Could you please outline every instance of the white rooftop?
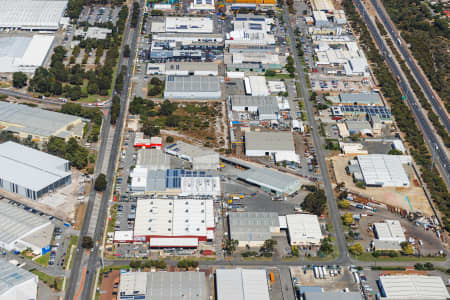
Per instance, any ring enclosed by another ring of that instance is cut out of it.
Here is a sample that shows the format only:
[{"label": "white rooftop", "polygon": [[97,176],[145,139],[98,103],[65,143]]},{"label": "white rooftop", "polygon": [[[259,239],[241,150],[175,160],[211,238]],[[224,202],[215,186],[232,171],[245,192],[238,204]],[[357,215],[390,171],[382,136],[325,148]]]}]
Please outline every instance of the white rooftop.
[{"label": "white rooftop", "polygon": [[216,269],[217,300],[270,300],[266,271],[263,269]]},{"label": "white rooftop", "polygon": [[[18,267],[10,263],[5,260],[1,259],[0,262],[0,299],[7,299],[2,296],[6,294],[12,296],[7,292],[14,288],[17,287],[30,280],[33,280],[37,287],[38,277],[32,273]],[[22,296],[26,297],[33,293],[33,291],[23,291]],[[18,300],[21,294],[19,290],[19,293],[15,293]],[[34,295],[36,292],[34,290]]]},{"label": "white rooftop", "polygon": [[395,275],[393,276],[380,276],[380,280],[382,287],[382,291],[385,295],[387,297],[382,299],[409,300],[420,300],[425,299],[429,300],[440,299],[445,300],[449,298],[449,293],[441,277],[437,276],[409,275]]},{"label": "white rooftop", "polygon": [[46,225],[50,225],[52,223],[47,219],[31,213],[23,209],[7,203],[3,201],[0,201],[0,223],[2,228],[0,232],[0,242],[5,244],[9,244],[28,235],[32,233],[36,230]]},{"label": "white rooftop", "polygon": [[12,142],[6,142],[0,145],[0,178],[16,184],[33,190],[38,191],[67,176],[71,175],[71,171],[66,171],[65,167],[68,161],[32,148],[28,147]]},{"label": "white rooftop", "polygon": [[26,29],[49,30],[57,30],[61,19],[67,5],[67,1],[63,0],[52,1],[38,0],[1,0],[0,21],[0,28],[17,28]]},{"label": "white rooftop", "polygon": [[136,216],[134,231],[134,236],[176,237],[191,237],[206,236],[207,232],[207,228],[214,228],[214,215],[213,200],[171,199],[142,199],[137,201]]},{"label": "white rooftop", "polygon": [[385,220],[385,222],[381,223],[380,222],[374,223],[375,229],[379,240],[388,241],[394,241],[401,242],[406,241],[406,238],[401,225],[399,221],[395,220]]},{"label": "white rooftop", "polygon": [[305,214],[294,214],[292,215],[286,215],[287,224],[288,228],[291,245],[302,244],[320,244],[323,237],[317,215]]},{"label": "white rooftop", "polygon": [[356,156],[366,185],[371,186],[387,186],[408,187],[410,183],[408,175],[405,170],[403,165],[411,163],[411,157],[403,155],[370,154],[368,155]]},{"label": "white rooftop", "polygon": [[212,33],[214,28],[213,24],[213,20],[209,18],[199,17],[166,17],[165,22],[165,32],[192,33]]}]

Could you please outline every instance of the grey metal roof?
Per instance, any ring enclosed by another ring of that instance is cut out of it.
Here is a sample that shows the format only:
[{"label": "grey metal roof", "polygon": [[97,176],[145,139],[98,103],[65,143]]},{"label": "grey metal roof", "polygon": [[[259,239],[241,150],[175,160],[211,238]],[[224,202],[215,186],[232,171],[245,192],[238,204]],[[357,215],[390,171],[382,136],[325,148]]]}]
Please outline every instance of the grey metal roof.
[{"label": "grey metal roof", "polygon": [[53,135],[58,131],[64,128],[73,122],[80,118],[78,117],[46,110],[29,106],[4,102],[0,102],[0,122],[4,122],[16,125],[3,130],[17,131],[44,136],[49,136]]},{"label": "grey metal roof", "polygon": [[217,300],[270,300],[267,279],[266,270],[262,269],[216,269]]},{"label": "grey metal roof", "polygon": [[163,170],[171,168],[171,157],[163,152],[162,150],[156,149],[139,149],[137,157],[137,165],[145,167],[152,170]]},{"label": "grey metal roof", "polygon": [[12,288],[34,278],[37,282],[37,276],[32,273],[22,269],[10,263],[5,260],[1,259],[0,262],[0,295],[5,293]]},{"label": "grey metal roof", "polygon": [[211,149],[186,143],[182,141],[178,141],[174,144],[172,144],[166,147],[166,151],[171,151],[179,153],[179,154],[194,158],[195,157],[202,157],[211,155],[219,157],[218,153]]},{"label": "grey metal roof", "polygon": [[355,292],[310,292],[308,291],[304,293],[304,299],[307,300],[361,300],[363,299],[360,292]]},{"label": "grey metal roof", "polygon": [[256,167],[245,171],[238,175],[239,178],[248,182],[282,193],[286,193],[291,194],[300,189],[302,184],[300,180],[293,176],[280,172],[266,168],[258,168]]},{"label": "grey metal roof", "polygon": [[65,166],[68,162],[68,161],[52,155],[12,142],[6,142],[0,145],[0,177],[10,182],[12,182],[24,187],[37,191],[71,174],[71,173],[65,170]]},{"label": "grey metal roof", "polygon": [[235,95],[231,97],[231,102],[233,106],[255,106],[260,107],[266,105],[278,105],[277,98],[274,96],[251,96],[239,95]]},{"label": "grey metal roof", "polygon": [[245,132],[245,144],[246,150],[280,151],[282,150],[289,151],[295,151],[293,136],[291,132],[275,131],[277,132]]},{"label": "grey metal roof", "polygon": [[271,238],[271,227],[279,227],[279,218],[277,212],[230,212],[229,217],[230,233],[232,238],[239,241],[264,241]]},{"label": "grey metal roof", "polygon": [[202,63],[194,62],[167,62],[165,66],[166,68],[166,72],[169,71],[218,71],[218,64],[213,62],[200,62]]},{"label": "grey metal roof", "polygon": [[36,228],[45,224],[52,224],[49,220],[39,216],[31,213],[21,208],[14,206],[0,200],[0,222],[1,226],[0,235],[0,239],[3,243],[8,244],[13,242],[18,239],[25,236],[27,233],[32,232]]},{"label": "grey metal roof", "polygon": [[175,76],[169,75],[166,79],[165,91],[170,92],[216,92],[221,90],[219,77],[205,76]]},{"label": "grey metal roof", "polygon": [[202,300],[207,299],[206,280],[205,273],[201,272],[149,272],[147,280],[147,299],[158,300]]},{"label": "grey metal roof", "polygon": [[340,95],[339,93],[340,102],[343,103],[349,103],[354,104],[352,103],[369,104],[382,104],[381,98],[379,94],[377,93],[341,93]]}]

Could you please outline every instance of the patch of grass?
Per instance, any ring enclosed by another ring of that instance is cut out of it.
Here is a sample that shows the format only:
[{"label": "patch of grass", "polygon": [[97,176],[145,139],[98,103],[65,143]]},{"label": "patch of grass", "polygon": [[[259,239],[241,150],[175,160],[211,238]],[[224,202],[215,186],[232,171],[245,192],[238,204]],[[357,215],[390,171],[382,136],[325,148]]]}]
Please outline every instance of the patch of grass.
[{"label": "patch of grass", "polygon": [[63,282],[63,278],[59,277],[54,277],[47,274],[38,270],[34,269],[32,269],[31,272],[36,275],[38,276],[39,280],[43,281],[44,283],[48,285],[52,288],[54,288],[59,291],[63,290],[62,289]]},{"label": "patch of grass", "polygon": [[244,261],[272,261],[272,257],[265,257],[261,256],[259,257],[242,257],[241,259]]},{"label": "patch of grass", "polygon": [[369,252],[364,252],[362,255],[358,256],[352,256],[352,257],[361,261],[396,261],[400,262],[409,261],[444,261],[447,259],[444,257],[436,256],[432,257],[424,256],[419,257],[415,256],[401,256],[395,257],[381,256],[377,258],[376,258]]},{"label": "patch of grass", "polygon": [[112,206],[110,210],[111,219],[108,223],[107,233],[108,232],[114,232],[115,225],[117,213],[117,210],[118,204],[116,204]]},{"label": "patch of grass", "polygon": [[[67,249],[63,269],[66,269],[67,265],[69,262],[69,258],[72,251],[72,246],[75,245],[76,247],[78,240],[78,236],[72,235],[71,235]],[[70,270],[72,267],[73,261],[74,259],[73,255],[70,261],[69,268]]]},{"label": "patch of grass", "polygon": [[50,254],[52,253],[48,252],[47,254],[41,256],[34,260],[34,262],[35,262],[45,267],[49,266],[48,265],[49,260],[50,258]]}]

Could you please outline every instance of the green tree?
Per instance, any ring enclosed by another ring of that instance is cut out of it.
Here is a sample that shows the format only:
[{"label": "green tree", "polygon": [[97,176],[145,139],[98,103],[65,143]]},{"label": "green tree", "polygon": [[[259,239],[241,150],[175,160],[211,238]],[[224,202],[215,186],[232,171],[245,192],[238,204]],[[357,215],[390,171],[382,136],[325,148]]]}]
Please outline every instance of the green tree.
[{"label": "green tree", "polygon": [[163,82],[157,77],[152,77],[151,81],[150,82],[151,84],[155,86],[156,85],[162,85]]},{"label": "green tree", "polygon": [[402,249],[402,253],[405,255],[410,255],[414,254],[414,250],[411,244],[407,242],[402,242],[401,245]]},{"label": "green tree", "polygon": [[102,173],[98,175],[95,181],[95,183],[94,187],[96,191],[100,192],[105,190],[107,186],[107,183],[105,174]]},{"label": "green tree", "polygon": [[94,247],[94,242],[92,238],[93,237],[87,236],[83,236],[82,241],[82,245],[81,243],[82,248],[86,249],[90,249]]},{"label": "green tree", "polygon": [[149,89],[147,95],[151,97],[154,97],[160,95],[162,91],[162,88],[159,86],[153,86],[153,87]]},{"label": "green tree", "polygon": [[349,247],[349,249],[350,253],[356,256],[359,256],[363,254],[364,250],[364,249],[361,243],[357,243]]},{"label": "green tree", "polygon": [[345,213],[343,217],[343,221],[345,225],[350,225],[354,223],[352,222],[354,222],[352,213]]},{"label": "green tree", "polygon": [[165,100],[160,106],[159,114],[163,116],[170,116],[177,108],[177,104],[173,103],[172,104],[169,100]]},{"label": "green tree", "polygon": [[130,58],[131,50],[128,44],[126,46],[125,44],[124,51],[124,55],[123,53],[124,57],[128,58],[129,56]]},{"label": "green tree", "polygon": [[236,250],[237,246],[240,243],[236,240],[230,239],[226,239],[224,247],[224,249],[228,255],[232,255],[235,250]]},{"label": "green tree", "polygon": [[166,143],[173,143],[174,142],[174,138],[170,136],[167,136],[166,139]]},{"label": "green tree", "polygon": [[393,155],[403,155],[403,152],[399,150],[395,149],[391,149],[388,153],[388,154]]},{"label": "green tree", "polygon": [[267,77],[271,77],[276,76],[276,72],[273,70],[266,70],[265,72],[265,76]]},{"label": "green tree", "polygon": [[27,81],[28,79],[26,74],[22,72],[17,72],[13,73],[13,86],[16,88],[21,88],[27,85]]},{"label": "green tree", "polygon": [[321,243],[321,245],[319,249],[319,255],[322,256],[326,256],[332,253],[333,251],[333,246],[331,243],[329,238],[324,238]]},{"label": "green tree", "polygon": [[134,260],[130,261],[130,267],[136,269],[141,268],[143,266],[142,261],[138,260]]},{"label": "green tree", "polygon": [[322,215],[326,208],[326,198],[325,194],[323,190],[320,189],[316,191],[309,193],[305,198],[301,205],[302,209],[317,215],[319,216]]},{"label": "green tree", "polygon": [[349,201],[345,200],[341,200],[337,202],[339,203],[338,204],[339,208],[344,209],[348,209],[350,205]]}]

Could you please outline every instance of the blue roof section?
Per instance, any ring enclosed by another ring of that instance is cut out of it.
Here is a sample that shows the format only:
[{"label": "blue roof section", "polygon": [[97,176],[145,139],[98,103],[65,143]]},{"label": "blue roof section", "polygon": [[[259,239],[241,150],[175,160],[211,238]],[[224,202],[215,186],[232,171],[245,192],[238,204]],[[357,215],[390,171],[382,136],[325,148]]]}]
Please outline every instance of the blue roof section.
[{"label": "blue roof section", "polygon": [[203,171],[193,171],[181,169],[169,169],[165,171],[157,170],[150,170],[148,174],[147,185],[147,189],[150,190],[174,189],[181,188],[181,177],[212,177]]}]

